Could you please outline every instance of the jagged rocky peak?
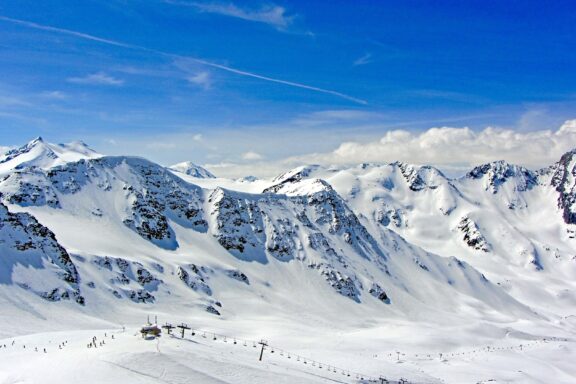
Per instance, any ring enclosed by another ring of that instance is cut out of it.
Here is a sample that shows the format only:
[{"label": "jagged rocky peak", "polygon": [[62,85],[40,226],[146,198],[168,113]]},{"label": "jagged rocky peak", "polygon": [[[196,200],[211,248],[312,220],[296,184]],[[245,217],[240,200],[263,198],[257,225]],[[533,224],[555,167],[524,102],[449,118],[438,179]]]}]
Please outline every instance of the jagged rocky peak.
[{"label": "jagged rocky peak", "polygon": [[558,207],[562,210],[564,221],[568,224],[576,224],[576,148],[562,155],[560,160],[549,169],[552,174],[551,184],[559,194],[558,199]]},{"label": "jagged rocky peak", "polygon": [[401,162],[395,162],[390,165],[398,168],[409,186],[410,190],[417,192],[426,189],[434,189],[447,180],[445,176],[441,171],[434,167],[426,165],[424,166],[418,166]]},{"label": "jagged rocky peak", "polygon": [[185,161],[187,162],[183,162],[167,167],[171,170],[185,174],[192,177],[204,179],[209,179],[216,178],[216,176],[206,169],[189,161]]},{"label": "jagged rocky peak", "polygon": [[76,267],[67,252],[58,242],[54,233],[37,221],[32,215],[25,213],[11,213],[4,204],[0,203],[0,257],[0,261],[3,267],[0,271],[0,284],[15,284],[49,301],[74,300],[80,304],[84,304],[84,298],[81,294],[79,287],[80,277]]},{"label": "jagged rocky peak", "polygon": [[484,189],[496,194],[500,187],[509,180],[514,180],[515,184],[514,188],[517,191],[526,191],[532,188],[538,184],[538,177],[536,173],[527,169],[524,167],[507,163],[506,161],[501,160],[481,165],[476,167],[465,176],[472,179],[485,179]]},{"label": "jagged rocky peak", "polygon": [[8,173],[14,170],[29,167],[36,167],[46,169],[69,162],[74,162],[83,159],[90,159],[102,157],[103,156],[91,149],[85,144],[79,141],[66,144],[53,144],[45,142],[40,136],[19,148],[12,149],[0,156],[0,174],[4,173]]}]

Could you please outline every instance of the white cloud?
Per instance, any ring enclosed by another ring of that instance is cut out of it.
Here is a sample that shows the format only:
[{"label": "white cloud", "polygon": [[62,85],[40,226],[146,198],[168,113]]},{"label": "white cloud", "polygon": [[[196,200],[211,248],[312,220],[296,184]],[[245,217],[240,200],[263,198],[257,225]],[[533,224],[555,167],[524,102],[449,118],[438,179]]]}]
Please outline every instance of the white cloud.
[{"label": "white cloud", "polygon": [[196,134],[192,136],[192,139],[195,141],[199,142],[203,140],[203,135],[201,134]]},{"label": "white cloud", "polygon": [[246,164],[241,164],[229,162],[223,162],[219,163],[211,163],[205,164],[202,166],[219,177],[235,179],[236,178],[252,175],[257,177],[270,178],[277,176],[288,169],[292,168],[294,165],[277,162],[262,162]]},{"label": "white cloud", "polygon": [[285,8],[272,4],[264,5],[257,9],[242,8],[232,3],[205,2],[207,3],[178,1],[172,0],[166,0],[167,3],[193,7],[202,12],[218,14],[250,21],[262,23],[270,25],[279,29],[283,29],[289,26],[294,17],[286,14]]},{"label": "white cloud", "polygon": [[210,73],[206,71],[202,71],[197,73],[193,75],[191,75],[186,78],[189,82],[202,88],[205,90],[210,89],[212,85],[212,78]]},{"label": "white cloud", "polygon": [[116,78],[107,74],[103,72],[99,72],[91,74],[84,77],[76,77],[68,78],[67,81],[72,83],[94,85],[120,86],[124,84],[124,80]]},{"label": "white cloud", "polygon": [[557,131],[545,130],[525,132],[509,129],[500,129],[489,127],[477,132],[468,128],[454,128],[450,127],[432,128],[420,133],[415,133],[404,130],[392,130],[387,132],[379,139],[366,142],[349,141],[340,144],[334,151],[290,157],[273,161],[259,161],[241,164],[227,162],[205,165],[209,169],[217,172],[219,176],[232,178],[251,175],[265,178],[275,176],[291,168],[305,164],[316,164],[341,166],[356,165],[363,162],[386,163],[402,161],[414,164],[435,166],[450,175],[460,175],[478,165],[498,160],[505,160],[511,163],[526,166],[534,170],[551,165],[558,161],[563,153],[576,148],[576,120],[566,121]]},{"label": "white cloud", "polygon": [[351,141],[342,143],[336,150],[328,153],[303,156],[298,159],[303,163],[344,164],[354,164],[364,162],[390,162],[398,160],[418,164],[431,164],[441,167],[450,167],[456,165],[465,165],[470,166],[502,159],[513,163],[535,168],[541,167],[554,163],[564,153],[576,147],[576,120],[567,122],[557,131],[546,130],[525,132],[508,129],[500,129],[489,127],[477,132],[466,127],[462,128],[443,127],[439,128],[431,128],[418,134],[403,130],[388,131],[380,140],[364,143]]},{"label": "white cloud", "polygon": [[250,151],[243,153],[242,156],[241,156],[243,160],[247,160],[251,161],[264,159],[262,158],[264,157],[260,154],[256,152],[252,151]]},{"label": "white cloud", "polygon": [[372,62],[372,54],[370,53],[366,53],[366,54],[360,57],[353,62],[354,67],[355,66],[359,66],[368,64]]}]

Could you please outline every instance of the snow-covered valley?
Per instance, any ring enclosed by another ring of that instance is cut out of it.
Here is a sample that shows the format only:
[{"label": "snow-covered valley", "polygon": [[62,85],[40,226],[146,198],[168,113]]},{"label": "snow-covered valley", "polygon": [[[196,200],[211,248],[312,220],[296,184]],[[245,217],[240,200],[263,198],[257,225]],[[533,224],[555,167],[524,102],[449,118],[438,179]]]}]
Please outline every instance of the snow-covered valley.
[{"label": "snow-covered valley", "polygon": [[[249,178],[226,181],[189,162],[167,168],[141,158],[99,155],[82,143],[55,145],[37,139],[0,157],[0,346],[0,382],[247,383],[357,383],[382,377],[397,383],[401,378],[417,383],[571,383],[575,381],[576,327],[576,151],[566,153],[555,165],[534,171],[500,161],[478,166],[462,177],[451,180],[434,167],[395,163],[342,167],[302,166],[268,181]],[[177,330],[156,340],[143,340],[137,331],[149,315],[158,317],[159,323],[187,324],[195,330],[181,339]],[[258,361],[259,349],[251,344],[262,339],[269,341],[262,363]],[[107,344],[94,348],[86,347],[95,334]]]}]

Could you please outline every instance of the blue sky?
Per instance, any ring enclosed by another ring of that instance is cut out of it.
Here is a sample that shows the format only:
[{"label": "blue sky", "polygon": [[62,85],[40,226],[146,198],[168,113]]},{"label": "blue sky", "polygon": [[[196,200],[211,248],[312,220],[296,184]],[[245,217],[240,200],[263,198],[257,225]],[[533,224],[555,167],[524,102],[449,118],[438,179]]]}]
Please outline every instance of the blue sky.
[{"label": "blue sky", "polygon": [[0,12],[0,146],[17,146],[40,134],[53,143],[82,139],[100,152],[142,155],[165,164],[186,160],[217,165],[268,162],[335,151],[345,143],[371,144],[391,131],[402,129],[419,136],[432,127],[467,127],[478,133],[490,126],[523,134],[558,129],[565,120],[576,118],[576,3],[560,0],[547,3],[532,1],[317,1],[49,0],[36,1],[2,0]]}]

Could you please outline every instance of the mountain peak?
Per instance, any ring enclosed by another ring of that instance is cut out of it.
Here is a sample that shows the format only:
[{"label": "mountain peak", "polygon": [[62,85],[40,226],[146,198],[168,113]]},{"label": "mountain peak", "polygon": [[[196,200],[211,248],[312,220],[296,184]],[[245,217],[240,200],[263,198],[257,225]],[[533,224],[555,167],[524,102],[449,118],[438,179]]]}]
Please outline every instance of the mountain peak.
[{"label": "mountain peak", "polygon": [[305,165],[294,168],[274,178],[271,182],[281,184],[288,182],[292,182],[302,180],[300,179],[309,177],[311,173],[322,167],[316,164],[311,165]]},{"label": "mountain peak", "polygon": [[178,172],[183,173],[189,176],[197,178],[209,179],[216,178],[216,176],[206,169],[190,161],[185,161],[187,162],[183,162],[167,167],[171,170]]},{"label": "mountain peak", "polygon": [[73,162],[83,159],[103,157],[91,149],[85,144],[81,142],[75,142],[68,144],[54,144],[46,143],[41,136],[35,138],[20,148],[13,149],[0,156],[0,174],[9,172],[26,167],[36,167],[46,169],[69,162]]},{"label": "mountain peak", "polygon": [[520,191],[527,190],[537,184],[537,174],[531,171],[522,166],[510,164],[504,160],[498,160],[478,166],[471,170],[466,176],[466,177],[474,179],[480,179],[487,178],[486,183],[486,189],[496,193],[501,185],[511,178],[517,179],[517,189]]},{"label": "mountain peak", "polygon": [[28,146],[32,146],[40,143],[44,143],[43,137],[39,136],[35,138],[28,143]]}]

